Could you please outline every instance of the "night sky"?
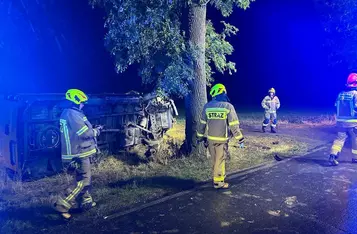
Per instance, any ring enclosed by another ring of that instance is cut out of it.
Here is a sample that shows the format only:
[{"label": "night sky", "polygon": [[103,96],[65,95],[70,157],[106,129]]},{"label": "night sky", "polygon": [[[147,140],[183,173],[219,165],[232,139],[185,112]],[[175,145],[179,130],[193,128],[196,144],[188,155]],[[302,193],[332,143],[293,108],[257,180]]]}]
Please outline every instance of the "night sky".
[{"label": "night sky", "polygon": [[[89,93],[112,92],[123,92],[134,89],[140,90],[140,80],[134,67],[119,75],[115,73],[112,59],[104,47],[103,38],[105,32],[103,14],[100,9],[92,9],[86,0],[51,0],[44,7],[39,0],[16,1],[5,0],[0,3],[0,92],[63,92],[69,88],[79,88]],[[227,85],[230,98],[235,105],[243,107],[257,107],[269,88],[275,87],[285,109],[312,109],[332,107],[337,94],[343,87],[349,71],[343,66],[332,68],[328,66],[327,56],[328,52],[323,48],[324,34],[319,14],[312,0],[256,0],[247,11],[237,9],[227,21],[238,27],[240,32],[230,40],[236,50],[229,59],[237,63],[238,72],[232,76],[216,74],[217,80]],[[219,25],[220,15],[215,9],[209,9],[208,17],[214,20],[214,25]]]}]

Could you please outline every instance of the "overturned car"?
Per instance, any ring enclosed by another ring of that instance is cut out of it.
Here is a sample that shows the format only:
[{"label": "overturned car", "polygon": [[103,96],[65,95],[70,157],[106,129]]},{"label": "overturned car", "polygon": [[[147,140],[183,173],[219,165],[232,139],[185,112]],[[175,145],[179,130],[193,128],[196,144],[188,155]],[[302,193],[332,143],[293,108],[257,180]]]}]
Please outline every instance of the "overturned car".
[{"label": "overturned car", "polygon": [[[60,141],[59,118],[67,104],[63,94],[19,94],[15,95],[5,95],[0,98],[3,113],[0,117],[0,156],[7,171],[22,178],[36,178],[59,172],[62,168],[60,150]],[[127,151],[138,145],[144,145],[147,149],[147,156],[152,157],[156,154],[165,133],[172,128],[175,118],[178,114],[174,101],[163,95],[152,93],[144,95],[134,92],[124,94],[111,94],[89,95],[89,102],[84,108],[84,112],[93,125],[103,125],[104,129],[98,140],[99,150],[114,153],[123,150]]]}]

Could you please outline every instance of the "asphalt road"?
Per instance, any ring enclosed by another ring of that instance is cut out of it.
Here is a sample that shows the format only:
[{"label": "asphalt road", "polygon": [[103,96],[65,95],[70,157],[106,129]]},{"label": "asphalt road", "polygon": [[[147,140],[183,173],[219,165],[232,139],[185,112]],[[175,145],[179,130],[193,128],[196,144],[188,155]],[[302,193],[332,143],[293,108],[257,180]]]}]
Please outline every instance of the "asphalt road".
[{"label": "asphalt road", "polygon": [[357,233],[357,164],[352,164],[347,150],[341,159],[339,167],[330,167],[327,161],[328,156],[326,150],[301,157],[282,161],[271,167],[246,175],[240,176],[230,180],[231,186],[229,190],[217,191],[211,188],[201,188],[197,190],[130,214],[118,217],[113,217],[103,221],[97,229],[96,233],[233,233],[337,233]]}]

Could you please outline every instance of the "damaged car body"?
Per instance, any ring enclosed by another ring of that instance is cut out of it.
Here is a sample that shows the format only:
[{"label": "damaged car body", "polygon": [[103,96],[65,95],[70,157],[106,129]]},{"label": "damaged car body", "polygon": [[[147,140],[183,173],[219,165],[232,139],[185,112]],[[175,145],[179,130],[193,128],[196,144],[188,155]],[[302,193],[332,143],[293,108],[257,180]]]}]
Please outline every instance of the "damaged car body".
[{"label": "damaged car body", "polygon": [[[0,118],[0,155],[4,162],[4,166],[10,174],[16,175],[22,178],[38,178],[61,171],[62,167],[60,151],[60,139],[59,118],[64,108],[68,106],[63,94],[18,94],[1,96],[0,103],[4,111]],[[124,94],[109,94],[89,95],[89,100],[84,109],[85,114],[93,125],[103,125],[104,129],[98,139],[98,146],[101,151],[115,154],[121,151],[129,151],[139,145],[145,145],[148,157],[155,157],[165,133],[172,128],[178,113],[174,101],[166,96],[154,92],[144,95],[134,92]]]}]

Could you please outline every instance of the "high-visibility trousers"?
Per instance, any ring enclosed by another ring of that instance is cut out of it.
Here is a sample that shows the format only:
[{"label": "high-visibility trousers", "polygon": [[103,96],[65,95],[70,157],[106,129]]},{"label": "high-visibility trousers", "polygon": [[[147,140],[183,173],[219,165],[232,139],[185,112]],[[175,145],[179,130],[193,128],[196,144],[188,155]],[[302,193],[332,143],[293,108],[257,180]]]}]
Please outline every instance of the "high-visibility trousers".
[{"label": "high-visibility trousers", "polygon": [[264,114],[264,120],[262,125],[265,127],[267,127],[271,121],[271,126],[272,128],[276,128],[277,124],[277,113],[275,112],[270,112],[266,111]]},{"label": "high-visibility trousers", "polygon": [[93,202],[92,196],[90,195],[91,181],[91,165],[89,157],[85,158],[77,158],[72,160],[70,167],[74,169],[75,177],[75,184],[66,189],[65,195],[60,197],[56,203],[56,209],[62,212],[67,212],[74,204],[78,203],[83,206],[83,205],[88,204]]},{"label": "high-visibility trousers", "polygon": [[217,143],[209,142],[208,145],[208,149],[211,156],[212,161],[213,173],[213,180],[214,184],[217,184],[222,183],[225,181],[226,173],[225,167],[226,159],[226,152],[228,148],[228,143]]},{"label": "high-visibility trousers", "polygon": [[351,140],[352,150],[353,157],[357,159],[357,141],[356,137],[357,129],[354,127],[350,127],[352,128],[339,128],[335,139],[331,148],[331,154],[333,155],[337,155],[341,152],[347,138],[349,136]]}]

